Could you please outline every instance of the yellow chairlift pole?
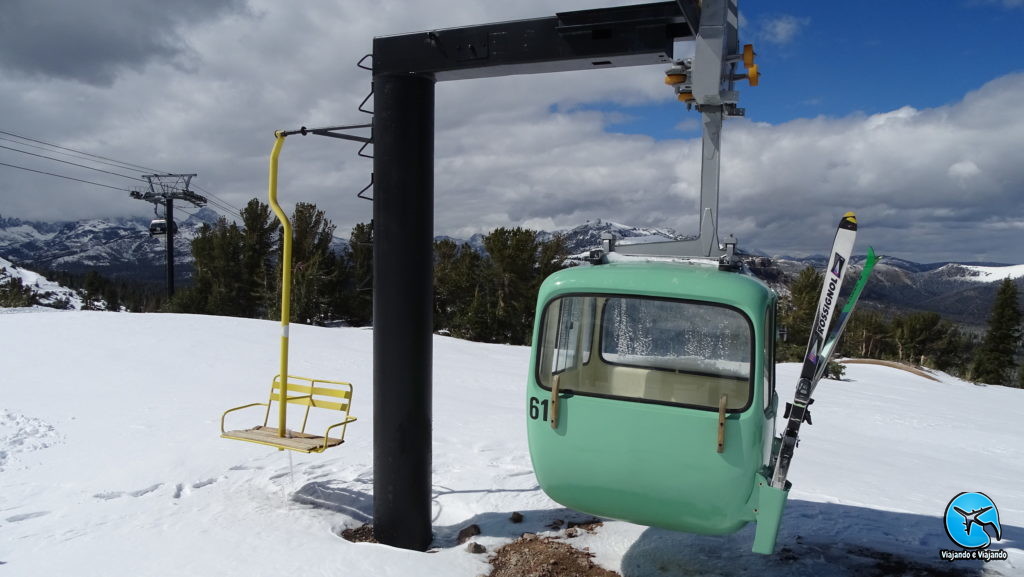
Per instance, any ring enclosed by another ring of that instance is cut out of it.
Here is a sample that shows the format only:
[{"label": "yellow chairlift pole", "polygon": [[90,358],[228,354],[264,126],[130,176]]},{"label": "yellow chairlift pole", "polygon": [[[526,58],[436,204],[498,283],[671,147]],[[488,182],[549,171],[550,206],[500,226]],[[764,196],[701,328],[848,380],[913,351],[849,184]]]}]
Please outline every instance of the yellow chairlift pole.
[{"label": "yellow chairlift pole", "polygon": [[290,134],[314,134],[361,142],[365,145],[372,142],[372,138],[358,136],[342,133],[343,130],[372,128],[371,123],[362,125],[337,126],[309,129],[305,127],[292,131],[275,131],[275,141],[269,162],[269,203],[282,225],[283,245],[282,267],[281,338],[279,424],[278,437],[286,437],[286,410],[288,395],[288,347],[291,285],[292,229],[289,220],[277,201],[278,158],[285,139]]},{"label": "yellow chairlift pole", "polygon": [[269,202],[271,207],[282,225],[283,250],[282,267],[281,325],[282,329],[280,347],[280,387],[278,436],[283,438],[286,434],[286,421],[288,389],[288,361],[291,276],[292,233],[290,221],[280,206],[277,200],[277,188],[278,158],[286,136],[283,131],[275,131],[275,141],[270,158],[269,169]]}]

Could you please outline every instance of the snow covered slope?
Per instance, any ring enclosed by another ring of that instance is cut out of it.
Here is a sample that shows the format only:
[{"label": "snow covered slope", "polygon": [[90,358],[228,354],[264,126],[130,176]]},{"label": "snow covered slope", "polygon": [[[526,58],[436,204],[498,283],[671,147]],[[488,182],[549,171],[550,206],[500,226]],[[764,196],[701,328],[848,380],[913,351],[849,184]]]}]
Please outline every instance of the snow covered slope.
[{"label": "snow covered slope", "polygon": [[[538,489],[526,447],[523,387],[529,352],[527,348],[471,343],[443,337],[435,338],[433,496],[436,554],[346,542],[337,533],[368,521],[372,512],[372,332],[292,325],[292,368],[295,373],[354,382],[353,414],[360,419],[349,427],[346,445],[321,455],[302,455],[219,438],[219,418],[226,408],[264,399],[277,363],[278,324],[263,321],[182,315],[64,312],[0,315],[0,391],[0,575],[150,576],[217,575],[475,576],[489,572],[486,555],[474,555],[455,543],[458,530],[474,522],[483,530],[476,540],[492,551],[524,531],[545,532],[552,521],[587,519],[552,502]],[[807,428],[790,473],[794,485],[774,557],[751,554],[752,526],[728,537],[693,536],[612,521],[566,542],[592,550],[598,563],[627,577],[663,575],[885,575],[925,570],[942,574],[1024,575],[1024,391],[971,385],[938,373],[939,383],[888,367],[849,365],[847,382],[824,381],[817,391],[813,426]],[[939,549],[953,548],[940,519],[950,498],[963,491],[985,491],[998,505],[1004,537],[992,547],[1009,550],[1009,561],[951,563],[939,560]],[[788,399],[800,367],[786,364],[779,368],[780,392]],[[521,525],[507,520],[513,510],[525,514]]]},{"label": "snow covered slope", "polygon": [[0,283],[6,282],[10,279],[20,279],[23,287],[28,287],[36,296],[42,306],[54,308],[65,308],[79,310],[83,307],[83,300],[80,294],[74,290],[49,280],[45,277],[35,272],[16,266],[0,256]]},{"label": "snow covered slope", "polygon": [[989,282],[1000,281],[1007,278],[1012,279],[1024,278],[1024,265],[1002,266],[969,266],[965,265],[964,268],[970,271],[971,275],[965,278],[979,282]]}]

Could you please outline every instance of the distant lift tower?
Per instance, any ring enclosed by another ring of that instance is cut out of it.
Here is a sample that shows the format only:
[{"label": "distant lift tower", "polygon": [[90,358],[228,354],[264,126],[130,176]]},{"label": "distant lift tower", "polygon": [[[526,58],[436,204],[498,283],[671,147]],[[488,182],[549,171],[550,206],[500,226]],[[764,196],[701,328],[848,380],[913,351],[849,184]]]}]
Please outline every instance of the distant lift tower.
[{"label": "distant lift tower", "polygon": [[166,233],[167,288],[169,299],[174,293],[174,253],[173,242],[177,227],[174,222],[173,203],[175,199],[186,201],[197,207],[203,207],[207,202],[206,198],[189,190],[190,181],[197,174],[155,174],[141,176],[147,180],[149,186],[148,190],[143,191],[137,190],[130,192],[131,198],[147,201],[157,205],[163,204],[165,208],[164,219],[156,219],[151,224],[150,231],[153,236]]}]

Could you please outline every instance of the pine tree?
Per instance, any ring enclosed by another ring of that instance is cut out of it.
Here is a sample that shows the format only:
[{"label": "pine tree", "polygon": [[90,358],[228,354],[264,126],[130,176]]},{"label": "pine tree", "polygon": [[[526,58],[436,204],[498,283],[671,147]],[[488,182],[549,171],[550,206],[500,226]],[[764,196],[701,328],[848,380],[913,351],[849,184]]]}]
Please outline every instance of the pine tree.
[{"label": "pine tree", "polygon": [[343,302],[339,305],[344,317],[354,326],[364,326],[372,323],[373,261],[373,222],[369,223],[360,223],[354,226],[350,234],[349,246],[344,256],[347,273],[347,278],[342,291]]},{"label": "pine tree", "polygon": [[0,307],[8,307],[15,308],[32,306],[36,302],[30,287],[24,287],[21,277],[11,277],[0,281]]},{"label": "pine tree", "polygon": [[247,316],[255,318],[270,318],[271,309],[277,300],[278,285],[275,249],[280,250],[280,227],[276,218],[269,206],[253,197],[240,213],[244,234],[242,273],[248,286],[247,305]]},{"label": "pine tree", "polygon": [[939,370],[958,376],[964,376],[969,365],[971,342],[957,326],[950,322],[943,320],[938,330],[939,336],[934,345],[934,353],[931,366]]},{"label": "pine tree", "polygon": [[293,232],[292,255],[292,290],[291,315],[293,322],[318,323],[329,320],[331,297],[328,289],[334,280],[333,275],[336,269],[334,265],[334,257],[330,249],[335,227],[322,210],[317,209],[315,204],[300,202],[296,204],[292,219]]},{"label": "pine tree", "polygon": [[1021,313],[1019,305],[1017,287],[1011,279],[1005,279],[998,290],[989,321],[989,329],[975,356],[972,372],[973,379],[980,382],[1010,386],[1021,386],[1021,378],[1014,379],[1016,365],[1015,355],[1021,341]]},{"label": "pine tree", "polygon": [[171,311],[232,316],[247,316],[246,300],[247,284],[242,277],[241,270],[243,251],[243,233],[235,223],[228,224],[225,218],[221,218],[214,225],[204,224],[192,242],[192,250],[194,261],[194,283],[192,287],[177,292],[170,305]]},{"label": "pine tree", "polygon": [[563,235],[557,234],[549,240],[541,243],[537,251],[537,269],[536,273],[534,291],[538,290],[542,282],[551,274],[565,267],[565,261],[569,254],[568,241]]},{"label": "pine tree", "polygon": [[491,298],[493,298],[493,323],[492,330],[486,341],[516,344],[522,344],[526,339],[523,333],[524,324],[527,308],[524,304],[525,296],[533,282],[537,243],[536,233],[519,227],[511,228],[499,227],[483,238],[483,244],[490,258],[491,270]]},{"label": "pine tree", "polygon": [[866,358],[881,358],[891,342],[891,328],[882,313],[875,311],[856,309],[845,331],[839,350],[841,355]]},{"label": "pine tree", "polygon": [[789,298],[785,298],[781,306],[780,325],[786,328],[788,334],[787,341],[778,347],[778,361],[797,361],[802,359],[805,352],[805,341],[811,330],[814,315],[823,280],[823,274],[819,272],[812,266],[808,266],[800,272],[791,285]]},{"label": "pine tree", "polygon": [[434,277],[435,281],[434,312],[435,330],[446,330],[458,338],[488,341],[497,338],[492,335],[494,306],[492,301],[493,291],[491,263],[468,244],[457,245],[453,241],[444,240],[435,242],[435,258]]},{"label": "pine tree", "polygon": [[433,314],[434,330],[452,330],[460,299],[462,295],[459,284],[461,279],[457,278],[456,264],[459,254],[459,246],[453,241],[448,239],[434,241],[433,306]]},{"label": "pine tree", "polygon": [[934,312],[917,312],[897,317],[892,324],[892,333],[898,348],[898,360],[923,365],[928,365],[928,358],[934,357],[939,340],[943,337],[946,331],[941,316]]}]

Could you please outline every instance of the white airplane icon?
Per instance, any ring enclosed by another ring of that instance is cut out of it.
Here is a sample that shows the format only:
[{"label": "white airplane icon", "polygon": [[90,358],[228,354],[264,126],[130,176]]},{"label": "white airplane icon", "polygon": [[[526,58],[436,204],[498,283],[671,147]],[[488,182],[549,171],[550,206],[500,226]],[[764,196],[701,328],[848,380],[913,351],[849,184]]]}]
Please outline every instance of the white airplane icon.
[{"label": "white airplane icon", "polygon": [[979,520],[978,517],[993,508],[992,506],[985,507],[968,512],[954,505],[953,509],[964,518],[964,522],[967,534],[970,534],[972,525],[976,524],[983,528],[987,525],[992,526],[995,530],[997,540],[1001,538],[1001,532],[998,524]]}]

